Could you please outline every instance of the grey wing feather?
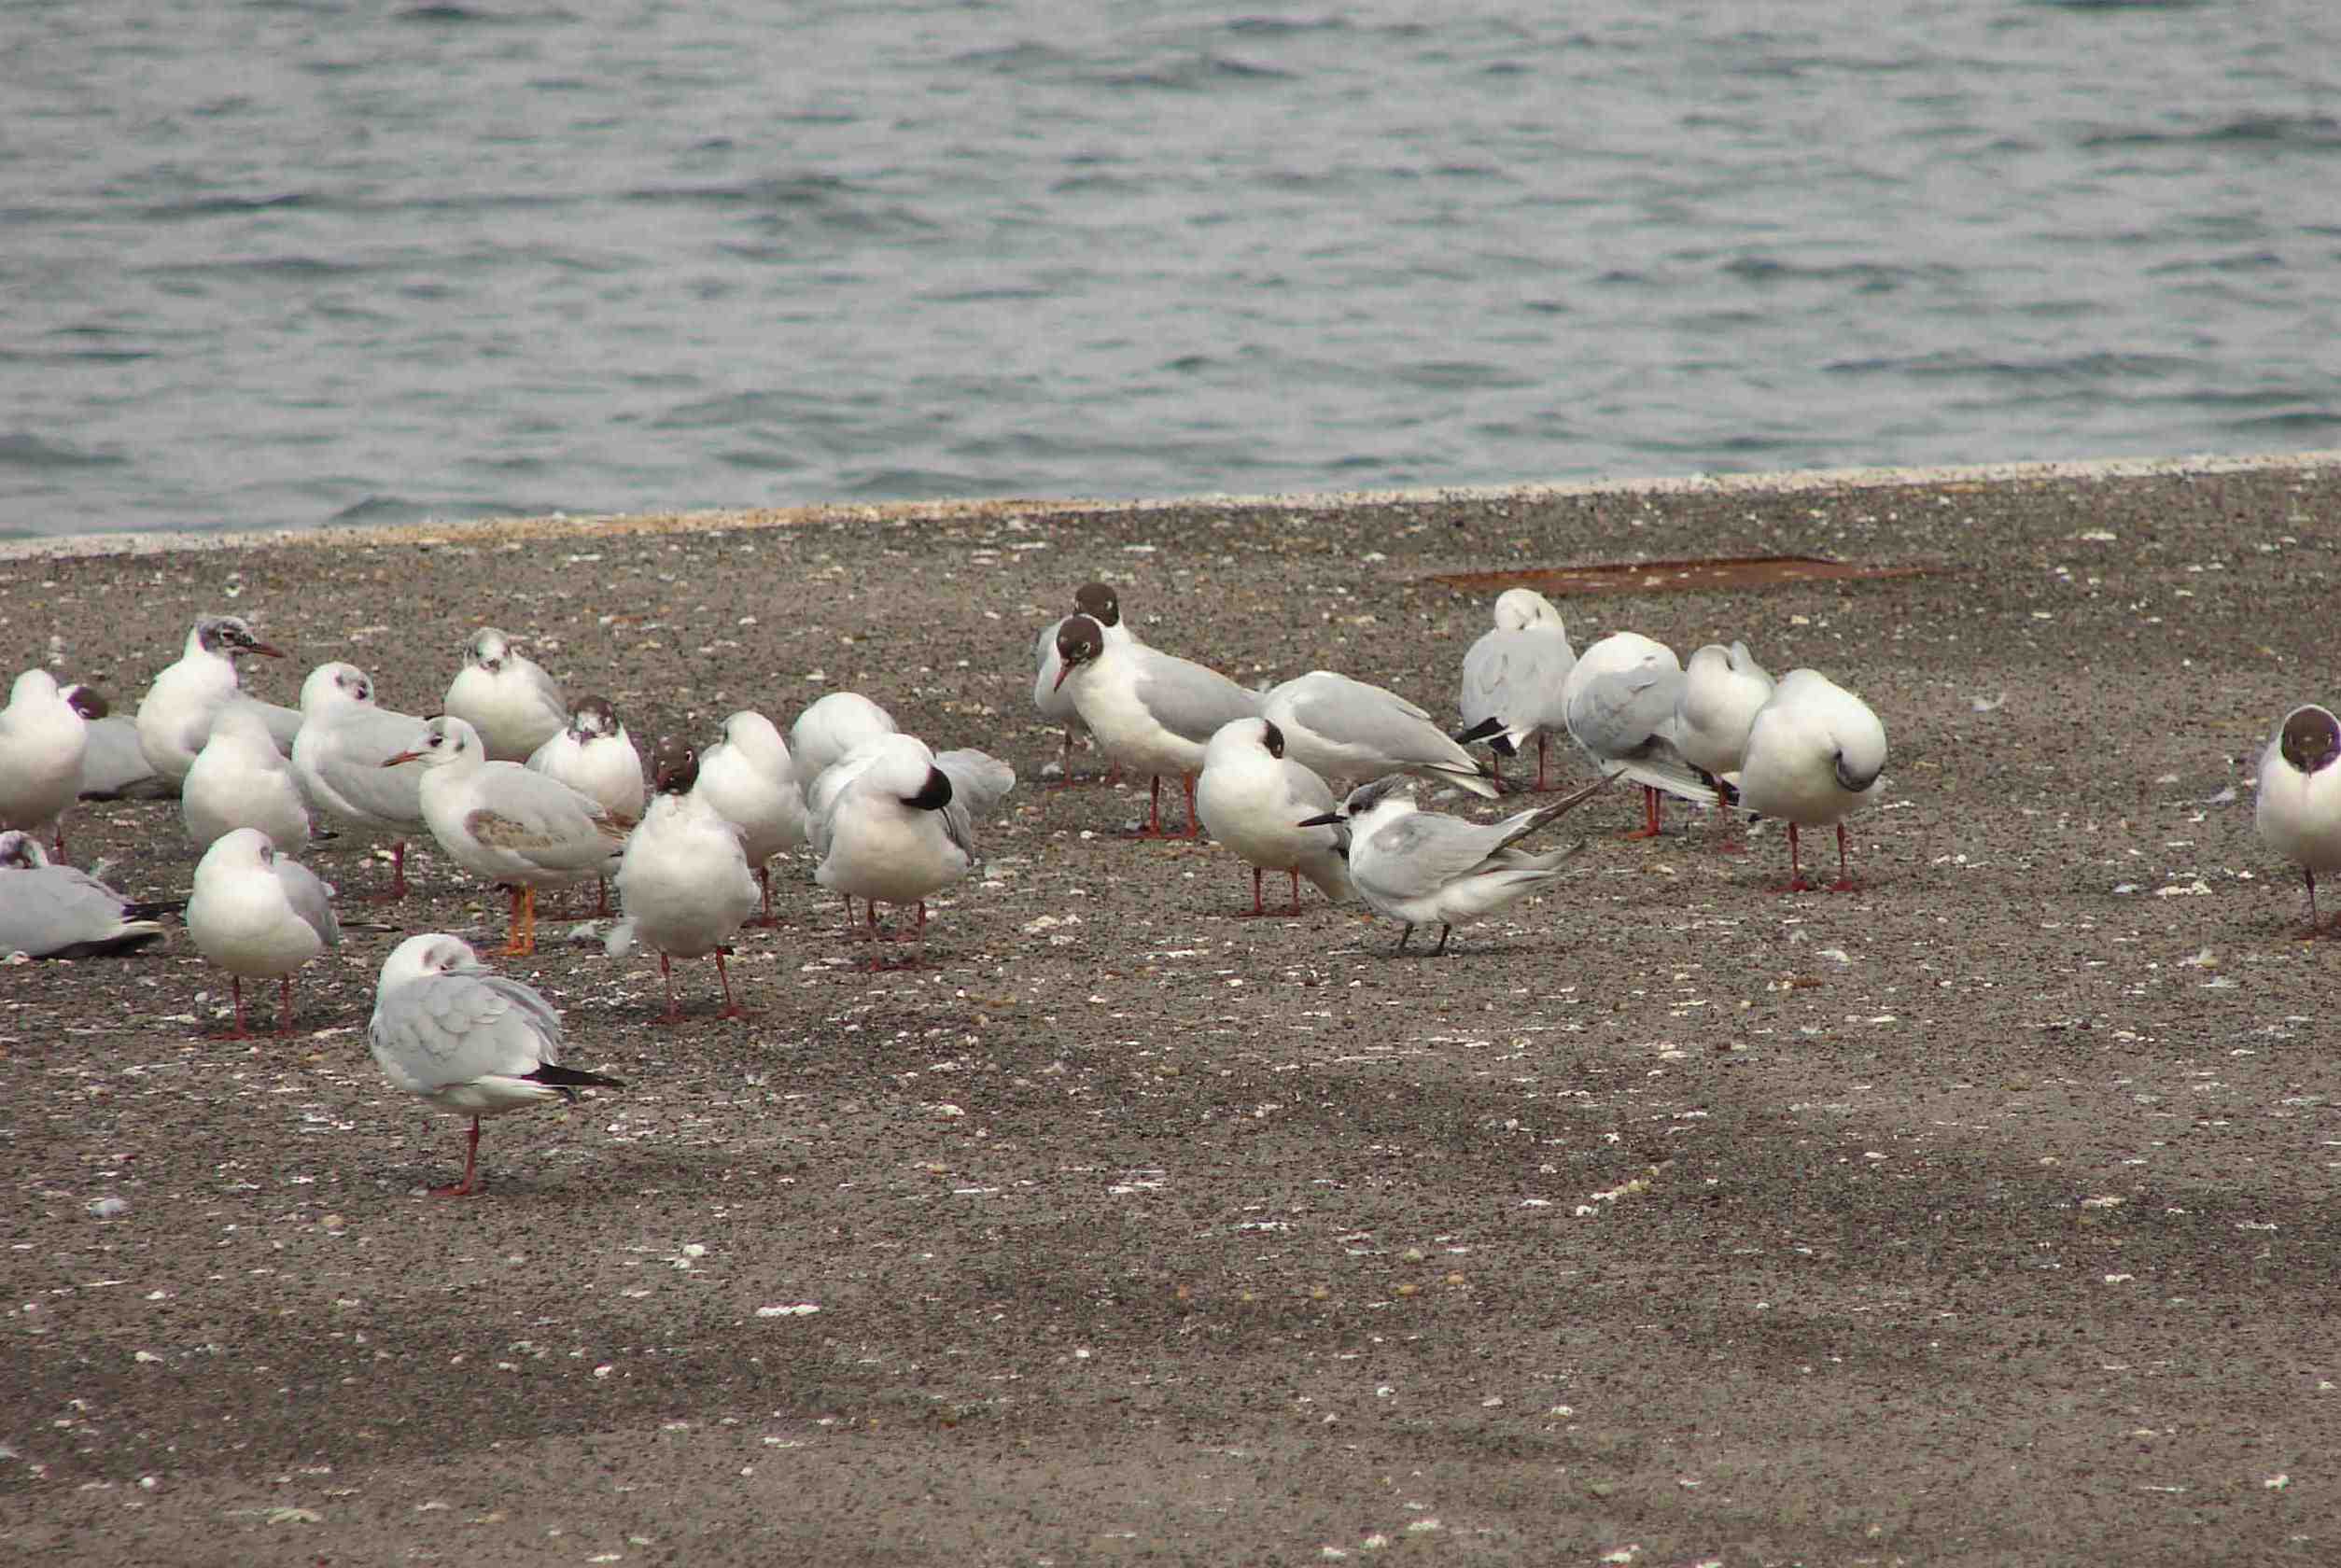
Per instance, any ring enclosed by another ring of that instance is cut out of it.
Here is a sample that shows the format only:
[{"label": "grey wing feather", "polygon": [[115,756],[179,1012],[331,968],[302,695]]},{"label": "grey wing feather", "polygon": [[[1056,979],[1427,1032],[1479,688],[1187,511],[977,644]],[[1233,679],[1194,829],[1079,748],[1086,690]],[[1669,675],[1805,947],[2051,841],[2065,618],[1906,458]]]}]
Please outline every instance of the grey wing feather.
[{"label": "grey wing feather", "polygon": [[958,749],[936,755],[935,765],[952,781],[955,802],[967,799],[972,812],[980,814],[990,810],[1012,791],[1017,778],[1012,766],[976,749]]},{"label": "grey wing feather", "polygon": [[38,958],[81,943],[100,942],[143,931],[161,931],[150,922],[125,922],[119,895],[72,868],[49,867],[26,871],[0,872],[0,955],[21,950]]},{"label": "grey wing feather", "polygon": [[1161,726],[1196,744],[1205,743],[1224,723],[1258,715],[1260,698],[1217,672],[1178,657],[1146,650],[1148,656],[1134,684],[1138,696]]},{"label": "grey wing feather", "polygon": [[424,1094],[489,1076],[523,1076],[554,1057],[559,1043],[557,1017],[551,1017],[551,1033],[544,1029],[552,1009],[526,987],[499,976],[429,975],[397,987],[379,998],[369,1029],[369,1043],[384,1067],[408,1089]]},{"label": "grey wing feather", "polygon": [[325,945],[339,945],[340,928],[330,902],[334,890],[301,863],[280,858],[275,863],[278,881],[295,913],[315,931]]},{"label": "grey wing feather", "polygon": [[1371,879],[1378,889],[1394,897],[1410,898],[1427,895],[1479,868],[1502,843],[1503,827],[1484,828],[1452,818],[1423,812],[1411,813],[1375,831],[1370,836]]},{"label": "grey wing feather", "polygon": [[1629,754],[1672,721],[1682,682],[1682,675],[1652,666],[1597,676],[1584,685],[1570,705],[1566,720],[1571,734],[1600,757],[1620,757]]},{"label": "grey wing feather", "polygon": [[1477,769],[1469,755],[1439,731],[1419,707],[1394,694],[1353,681],[1343,688],[1310,687],[1293,703],[1291,711],[1297,721],[1316,734],[1370,749],[1385,758],[1401,761],[1437,763]]}]

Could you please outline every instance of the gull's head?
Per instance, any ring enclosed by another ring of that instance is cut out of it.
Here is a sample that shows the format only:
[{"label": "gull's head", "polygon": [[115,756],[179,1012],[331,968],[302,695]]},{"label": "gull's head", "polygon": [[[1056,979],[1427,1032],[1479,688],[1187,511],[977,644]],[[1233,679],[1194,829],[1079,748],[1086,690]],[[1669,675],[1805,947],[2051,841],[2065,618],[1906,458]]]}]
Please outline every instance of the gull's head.
[{"label": "gull's head", "polygon": [[228,833],[213,842],[199,861],[195,875],[198,883],[221,872],[257,871],[273,868],[278,855],[273,843],[265,833],[255,828],[238,828]]},{"label": "gull's head", "polygon": [[1098,658],[1104,651],[1104,638],[1100,623],[1086,614],[1077,614],[1067,619],[1059,627],[1057,637],[1057,650],[1061,667],[1056,685],[1060,687],[1074,669]]},{"label": "gull's head", "polygon": [[1090,581],[1078,589],[1075,595],[1076,613],[1088,616],[1104,627],[1117,626],[1121,620],[1116,591],[1110,585],[1101,581]]},{"label": "gull's head", "polygon": [[694,748],[680,738],[669,738],[661,742],[653,753],[652,771],[657,793],[680,795],[690,792],[696,783],[699,774],[698,756]]},{"label": "gull's head", "polygon": [[35,835],[21,830],[0,831],[0,870],[35,870],[49,864],[47,856]]},{"label": "gull's head", "polygon": [[1493,623],[1498,630],[1520,631],[1543,623],[1560,626],[1562,618],[1552,605],[1541,595],[1530,589],[1516,588],[1506,591],[1497,597],[1493,609]]},{"label": "gull's head", "polygon": [[378,993],[415,980],[442,974],[484,973],[486,969],[472,948],[460,938],[441,931],[407,937],[385,960],[378,982]]},{"label": "gull's head", "polygon": [[469,763],[484,763],[484,751],[478,734],[467,721],[443,714],[428,720],[417,747],[384,760],[384,768],[419,760],[428,767],[447,766]]},{"label": "gull's head", "polygon": [[2279,735],[2280,753],[2289,764],[2304,774],[2314,774],[2334,763],[2341,752],[2341,725],[2331,711],[2318,705],[2303,705],[2286,715]]},{"label": "gull's head", "polygon": [[614,736],[622,728],[612,707],[607,699],[598,695],[589,695],[579,702],[572,710],[568,726],[570,735],[582,745],[602,736]]},{"label": "gull's head", "polygon": [[359,667],[344,662],[333,662],[319,665],[311,672],[302,684],[299,706],[305,716],[313,716],[330,707],[352,706],[372,706],[375,691],[371,678]]},{"label": "gull's head", "polygon": [[245,618],[234,615],[208,614],[199,618],[195,623],[191,640],[203,651],[230,659],[245,652],[280,658],[285,656],[283,651],[259,639]]},{"label": "gull's head", "polygon": [[465,653],[467,663],[492,674],[499,672],[507,659],[516,651],[512,641],[501,630],[492,627],[482,627],[466,641]]},{"label": "gull's head", "polygon": [[86,722],[106,718],[111,712],[111,705],[101,691],[85,683],[76,682],[61,688],[58,693]]},{"label": "gull's head", "polygon": [[1283,759],[1286,753],[1286,743],[1283,730],[1271,721],[1261,719],[1255,721],[1261,726],[1260,742],[1271,758]]}]

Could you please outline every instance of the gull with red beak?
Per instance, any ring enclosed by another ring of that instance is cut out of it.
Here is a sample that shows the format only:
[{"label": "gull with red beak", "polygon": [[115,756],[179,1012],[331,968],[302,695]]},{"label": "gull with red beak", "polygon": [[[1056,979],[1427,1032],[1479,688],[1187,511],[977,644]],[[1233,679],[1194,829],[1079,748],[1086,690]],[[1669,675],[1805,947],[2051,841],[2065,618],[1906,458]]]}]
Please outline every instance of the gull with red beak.
[{"label": "gull with red beak", "polygon": [[1158,801],[1163,776],[1180,777],[1186,799],[1188,838],[1199,834],[1194,791],[1210,739],[1224,724],[1261,713],[1261,698],[1216,671],[1139,642],[1113,643],[1089,615],[1070,616],[1058,632],[1059,685],[1071,692],[1075,707],[1107,755],[1131,772],[1151,777],[1149,825],[1136,836],[1163,837]]}]

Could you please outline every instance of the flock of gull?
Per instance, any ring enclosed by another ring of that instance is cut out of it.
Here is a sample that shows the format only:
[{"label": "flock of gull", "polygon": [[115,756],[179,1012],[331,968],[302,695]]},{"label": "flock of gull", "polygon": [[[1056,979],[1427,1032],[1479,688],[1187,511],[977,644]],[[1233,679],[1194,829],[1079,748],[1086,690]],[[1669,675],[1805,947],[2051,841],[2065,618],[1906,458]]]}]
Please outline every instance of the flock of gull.
[{"label": "flock of gull", "polygon": [[[712,958],[728,1017],[739,1015],[722,958],[743,925],[772,923],[771,861],[802,849],[819,885],[846,897],[848,932],[873,941],[924,936],[926,901],[979,864],[975,826],[1016,784],[1011,766],[975,749],[935,751],[860,693],[824,694],[781,729],[750,708],[731,714],[705,750],[668,739],[645,761],[606,698],[567,702],[554,679],[494,627],[473,634],[436,716],[384,709],[365,670],[336,661],[309,672],[296,710],[243,693],[237,659],[284,656],[236,615],[204,615],[128,718],[38,667],[16,678],[0,725],[0,952],[73,959],[132,950],[164,936],[156,915],[179,911],[197,951],[230,974],[237,1038],[246,1033],[243,981],[278,980],[281,1032],[291,1031],[293,973],[340,937],[332,889],[297,859],[321,833],[391,846],[389,899],[406,892],[405,843],[427,833],[456,865],[511,892],[506,956],[532,954],[537,892],[594,885],[614,957],[641,945],[659,954],[670,1023],[679,1018],[671,960]],[[1462,662],[1455,728],[1394,692],[1323,669],[1258,691],[1137,637],[1112,586],[1093,581],[1035,643],[1034,707],[1066,730],[1058,773],[1068,785],[1082,733],[1120,775],[1152,780],[1144,836],[1165,836],[1162,783],[1179,781],[1186,838],[1206,831],[1252,868],[1251,915],[1264,915],[1263,875],[1284,872],[1297,915],[1300,880],[1400,922],[1402,952],[1418,924],[1450,932],[1553,885],[1583,843],[1535,852],[1521,843],[1620,778],[1643,791],[1638,837],[1657,834],[1663,797],[1716,809],[1729,851],[1732,807],[1786,823],[1791,890],[1804,890],[1800,830],[1836,828],[1840,890],[1849,889],[1844,819],[1879,792],[1887,749],[1883,725],[1863,700],[1810,668],[1773,679],[1741,643],[1700,647],[1686,664],[1660,641],[1621,631],[1575,651],[1555,607],[1533,590],[1509,589]],[[368,1043],[392,1083],[470,1120],[464,1177],[442,1193],[475,1192],[480,1118],[617,1083],[564,1066],[559,1012],[530,986],[496,973],[458,936],[434,931],[405,939],[382,965]],[[2304,868],[2314,925],[2315,873],[2341,866],[2341,724],[2321,707],[2289,713],[2261,760],[2258,826],[2268,844]],[[77,799],[175,799],[199,862],[184,903],[134,903],[64,862],[63,815]],[[1564,738],[1592,763],[1594,778],[1549,803],[1487,821],[1423,807],[1425,784],[1484,799],[1549,786],[1549,742]],[[1507,789],[1499,770],[1535,742],[1535,779]],[[881,930],[878,904],[916,909],[909,930]]]}]

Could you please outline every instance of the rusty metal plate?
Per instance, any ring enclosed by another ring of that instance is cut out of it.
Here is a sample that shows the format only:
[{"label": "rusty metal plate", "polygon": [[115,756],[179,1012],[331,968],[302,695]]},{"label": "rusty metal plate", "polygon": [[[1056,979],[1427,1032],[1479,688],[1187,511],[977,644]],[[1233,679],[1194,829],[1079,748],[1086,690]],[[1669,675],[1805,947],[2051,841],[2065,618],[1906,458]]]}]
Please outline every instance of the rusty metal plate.
[{"label": "rusty metal plate", "polygon": [[1473,572],[1433,574],[1431,580],[1465,591],[1483,594],[1521,586],[1559,595],[1739,590],[1829,581],[1899,579],[1927,575],[1932,568],[1914,566],[1880,566],[1814,556],[1747,556],[1666,560]]}]

